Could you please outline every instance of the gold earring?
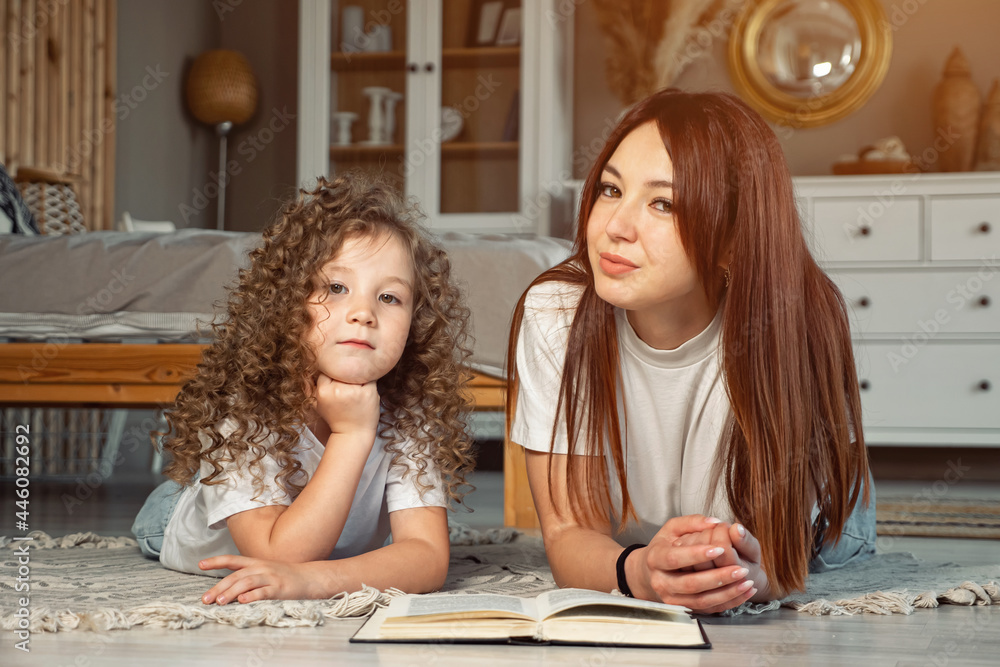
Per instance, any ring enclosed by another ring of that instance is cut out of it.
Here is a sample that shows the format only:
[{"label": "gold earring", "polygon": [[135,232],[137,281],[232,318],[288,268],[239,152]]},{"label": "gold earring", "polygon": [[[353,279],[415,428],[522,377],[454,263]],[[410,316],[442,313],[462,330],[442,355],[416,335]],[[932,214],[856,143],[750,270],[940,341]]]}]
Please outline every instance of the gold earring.
[{"label": "gold earring", "polygon": [[728,287],[730,284],[731,275],[730,270],[728,265],[725,269],[724,277],[725,283],[725,287],[729,288]]}]

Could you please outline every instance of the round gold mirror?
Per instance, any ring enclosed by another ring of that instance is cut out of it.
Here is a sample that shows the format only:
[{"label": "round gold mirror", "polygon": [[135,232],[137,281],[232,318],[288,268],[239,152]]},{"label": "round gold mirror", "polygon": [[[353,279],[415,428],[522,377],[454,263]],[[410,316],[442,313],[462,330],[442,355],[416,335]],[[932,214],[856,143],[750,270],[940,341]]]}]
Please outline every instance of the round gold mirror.
[{"label": "round gold mirror", "polygon": [[879,87],[887,71],[891,55],[891,29],[879,0],[749,0],[733,25],[729,38],[728,57],[731,76],[740,95],[770,120],[790,127],[813,127],[839,120],[862,106]]}]

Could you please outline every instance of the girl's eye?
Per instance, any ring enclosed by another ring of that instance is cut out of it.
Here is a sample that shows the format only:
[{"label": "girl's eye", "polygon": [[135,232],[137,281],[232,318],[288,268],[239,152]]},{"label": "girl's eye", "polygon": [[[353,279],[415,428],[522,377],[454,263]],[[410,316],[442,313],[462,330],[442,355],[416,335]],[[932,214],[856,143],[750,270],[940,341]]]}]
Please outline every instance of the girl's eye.
[{"label": "girl's eye", "polygon": [[607,197],[619,197],[621,193],[619,189],[615,185],[608,183],[601,183],[599,187],[599,195]]},{"label": "girl's eye", "polygon": [[329,285],[329,290],[331,294],[342,294],[346,292],[346,287],[341,284],[337,283],[333,283]]},{"label": "girl's eye", "polygon": [[668,213],[672,212],[672,201],[668,199],[658,198],[652,202],[651,206],[656,209],[663,212]]},{"label": "girl's eye", "polygon": [[379,299],[383,304],[396,304],[401,303],[400,299],[393,295],[387,293],[379,295]]}]

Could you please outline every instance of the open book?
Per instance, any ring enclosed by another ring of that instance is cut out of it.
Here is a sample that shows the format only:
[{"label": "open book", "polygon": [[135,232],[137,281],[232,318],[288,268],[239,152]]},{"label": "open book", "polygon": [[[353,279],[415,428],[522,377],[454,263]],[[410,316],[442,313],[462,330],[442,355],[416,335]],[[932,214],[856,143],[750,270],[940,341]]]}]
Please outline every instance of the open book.
[{"label": "open book", "polygon": [[710,644],[699,622],[683,607],[633,599],[594,591],[577,589],[561,589],[545,592],[533,599],[499,595],[474,594],[462,595],[410,595],[393,599],[388,607],[378,610],[352,638],[352,642],[513,643],[709,648]]}]

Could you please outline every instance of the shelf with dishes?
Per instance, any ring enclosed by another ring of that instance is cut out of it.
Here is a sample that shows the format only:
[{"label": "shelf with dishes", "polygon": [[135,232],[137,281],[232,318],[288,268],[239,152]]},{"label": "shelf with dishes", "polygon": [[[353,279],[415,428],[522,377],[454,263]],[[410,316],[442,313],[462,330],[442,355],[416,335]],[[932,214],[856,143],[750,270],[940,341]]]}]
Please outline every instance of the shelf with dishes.
[{"label": "shelf with dishes", "polygon": [[[519,143],[515,141],[502,141],[498,142],[462,142],[442,143],[441,148],[442,156],[459,158],[482,157],[512,158],[517,156],[519,149]],[[333,145],[330,149],[330,157],[335,160],[354,160],[377,159],[383,156],[401,156],[404,152],[404,146],[400,144],[352,144],[348,145]]]},{"label": "shelf with dishes", "polygon": [[[442,63],[445,68],[480,67],[518,67],[522,50],[517,46],[500,47],[446,48],[442,50]],[[364,72],[385,70],[398,71],[405,69],[407,65],[407,52],[401,50],[380,52],[334,52],[331,57],[331,69],[339,73],[352,72]],[[415,62],[410,66],[418,66]]]}]

